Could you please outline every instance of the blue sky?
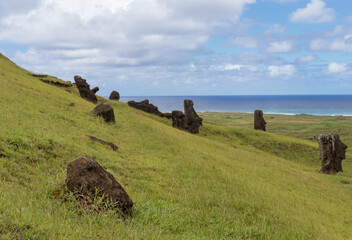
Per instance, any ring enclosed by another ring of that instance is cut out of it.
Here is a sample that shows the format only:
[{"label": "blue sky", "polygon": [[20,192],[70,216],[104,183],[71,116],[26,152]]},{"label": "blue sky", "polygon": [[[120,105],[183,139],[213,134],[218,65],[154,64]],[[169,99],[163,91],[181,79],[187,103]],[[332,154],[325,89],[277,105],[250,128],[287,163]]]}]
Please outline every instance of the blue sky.
[{"label": "blue sky", "polygon": [[125,96],[184,95],[318,94],[352,94],[352,16],[350,12],[352,1],[339,0],[169,0],[13,0],[0,2],[0,51],[19,65],[35,73],[47,73],[73,82],[73,75],[80,75],[92,85],[101,87],[99,94],[105,96],[115,89]]}]

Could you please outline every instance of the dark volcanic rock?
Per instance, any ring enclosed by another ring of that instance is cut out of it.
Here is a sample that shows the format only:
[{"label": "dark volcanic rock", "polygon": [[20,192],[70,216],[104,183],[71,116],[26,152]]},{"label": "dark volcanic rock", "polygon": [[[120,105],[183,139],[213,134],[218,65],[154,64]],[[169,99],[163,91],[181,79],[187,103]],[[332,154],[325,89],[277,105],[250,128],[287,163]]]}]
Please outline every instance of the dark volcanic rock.
[{"label": "dark volcanic rock", "polygon": [[108,103],[102,103],[98,105],[93,109],[92,113],[98,116],[102,116],[106,122],[115,122],[114,110],[113,109]]},{"label": "dark volcanic rock", "polygon": [[69,81],[65,83],[58,81],[53,81],[41,79],[39,80],[45,83],[60,87],[70,87],[74,85],[70,82]]},{"label": "dark volcanic rock", "polygon": [[90,90],[95,94],[99,91],[99,87],[95,86],[97,87],[95,87],[92,89]]},{"label": "dark volcanic rock", "polygon": [[87,136],[94,142],[98,142],[102,144],[102,145],[106,145],[111,147],[114,151],[118,150],[118,146],[111,142],[108,142],[97,138],[93,136]]},{"label": "dark volcanic rock", "polygon": [[119,92],[115,91],[112,91],[109,98],[111,100],[115,100],[119,101],[120,97],[120,96]]},{"label": "dark volcanic rock", "polygon": [[149,103],[149,100],[145,99],[147,100],[140,101],[142,102],[129,101],[128,104],[130,106],[143,111],[161,116],[161,112],[157,109],[159,108],[155,106],[154,105]]},{"label": "dark volcanic rock", "polygon": [[[161,117],[165,117],[169,119],[173,118],[172,117],[172,113],[162,113],[157,109],[159,108],[150,103],[148,99],[142,101],[141,102],[129,101],[128,104],[130,106],[143,111],[146,112],[151,113],[157,115]],[[111,100],[111,95],[110,98]]]},{"label": "dark volcanic rock", "polygon": [[121,185],[117,182],[113,175],[105,170],[94,160],[86,158],[79,158],[68,165],[67,169],[67,173],[66,184],[69,190],[73,192],[93,199],[96,194],[100,197],[105,197],[105,200],[109,200],[111,202],[116,204],[121,211],[125,214],[130,214],[133,202],[128,195]]},{"label": "dark volcanic rock", "polygon": [[322,167],[320,171],[320,172],[330,174],[335,174],[338,172],[342,172],[342,160],[346,158],[346,155],[345,155],[347,147],[343,142],[341,142],[338,134],[331,134],[333,135],[325,134],[320,134],[319,137],[319,153]]},{"label": "dark volcanic rock", "polygon": [[173,127],[181,129],[185,129],[185,115],[182,111],[174,110],[176,111],[172,111],[172,123]]},{"label": "dark volcanic rock", "polygon": [[255,110],[254,115],[254,129],[259,130],[266,131],[266,123],[263,117],[263,113],[262,110]]},{"label": "dark volcanic rock", "polygon": [[199,117],[193,107],[193,105],[194,105],[192,100],[184,100],[184,104],[185,120],[185,129],[192,133],[198,133],[199,131],[199,126],[203,125],[202,124],[202,121],[203,119]]},{"label": "dark volcanic rock", "polygon": [[172,119],[172,113],[165,112],[167,113],[161,113],[161,115],[159,116],[164,117],[170,119]]},{"label": "dark volcanic rock", "polygon": [[74,75],[74,80],[79,91],[81,97],[91,102],[96,104],[97,102],[97,98],[93,92],[90,88],[89,84],[87,83],[85,79],[81,78],[81,77],[76,75],[75,77]]},{"label": "dark volcanic rock", "polygon": [[45,78],[49,76],[45,74],[30,74],[34,77],[41,78]]}]

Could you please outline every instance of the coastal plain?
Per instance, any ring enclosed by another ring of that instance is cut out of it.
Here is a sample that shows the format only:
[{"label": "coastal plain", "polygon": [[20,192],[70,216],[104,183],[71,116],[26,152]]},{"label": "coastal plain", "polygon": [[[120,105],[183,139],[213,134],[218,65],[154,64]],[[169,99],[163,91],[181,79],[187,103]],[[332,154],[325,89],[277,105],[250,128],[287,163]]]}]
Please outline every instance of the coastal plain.
[{"label": "coastal plain", "polygon": [[[342,141],[352,148],[352,118],[337,116],[328,117],[306,116],[263,115],[267,122],[267,132],[253,130],[253,115],[234,113],[201,113],[204,120],[198,134],[191,134],[172,127],[171,120],[152,115],[130,107],[125,103],[98,98],[99,102],[106,101],[115,109],[116,123],[106,123],[103,119],[93,116],[91,112],[95,105],[81,98],[75,87],[63,88],[45,83],[32,76],[30,72],[19,67],[4,56],[0,54],[0,101],[2,108],[0,116],[0,239],[352,239],[352,163],[349,148],[343,164],[344,172],[336,175],[319,174],[320,166],[317,141],[314,137],[321,133],[339,133]],[[124,219],[114,210],[82,206],[67,190],[65,183],[67,165],[79,157],[88,157],[94,159],[115,177],[128,193],[134,202],[132,217]],[[89,135],[114,143],[120,148],[116,151],[90,140]],[[48,80],[58,80],[49,76]]]}]

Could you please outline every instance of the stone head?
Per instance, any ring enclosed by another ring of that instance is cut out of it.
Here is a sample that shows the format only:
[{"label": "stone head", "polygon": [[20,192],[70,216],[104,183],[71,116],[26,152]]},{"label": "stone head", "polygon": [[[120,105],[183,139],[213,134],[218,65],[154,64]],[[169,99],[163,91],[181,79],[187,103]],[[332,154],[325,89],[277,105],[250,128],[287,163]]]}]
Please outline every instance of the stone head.
[{"label": "stone head", "polygon": [[339,138],[339,135],[338,134],[334,134],[333,136],[335,141],[334,140],[335,144],[335,155],[337,158],[344,159],[346,158],[346,150],[348,146],[343,143]]}]

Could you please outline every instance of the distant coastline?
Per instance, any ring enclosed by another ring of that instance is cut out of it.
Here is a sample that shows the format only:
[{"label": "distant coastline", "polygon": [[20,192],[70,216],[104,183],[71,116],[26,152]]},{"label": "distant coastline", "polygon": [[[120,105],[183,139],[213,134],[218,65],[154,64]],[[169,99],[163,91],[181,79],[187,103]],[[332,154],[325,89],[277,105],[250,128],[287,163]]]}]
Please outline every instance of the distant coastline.
[{"label": "distant coastline", "polygon": [[120,100],[124,102],[131,100],[140,101],[148,98],[152,104],[158,106],[159,110],[163,112],[170,112],[173,110],[183,110],[183,99],[193,99],[196,112],[230,112],[253,113],[255,109],[261,109],[266,114],[298,115],[299,114],[329,116],[334,116],[338,115],[347,116],[352,116],[352,95],[229,95],[225,96],[122,96]]}]

